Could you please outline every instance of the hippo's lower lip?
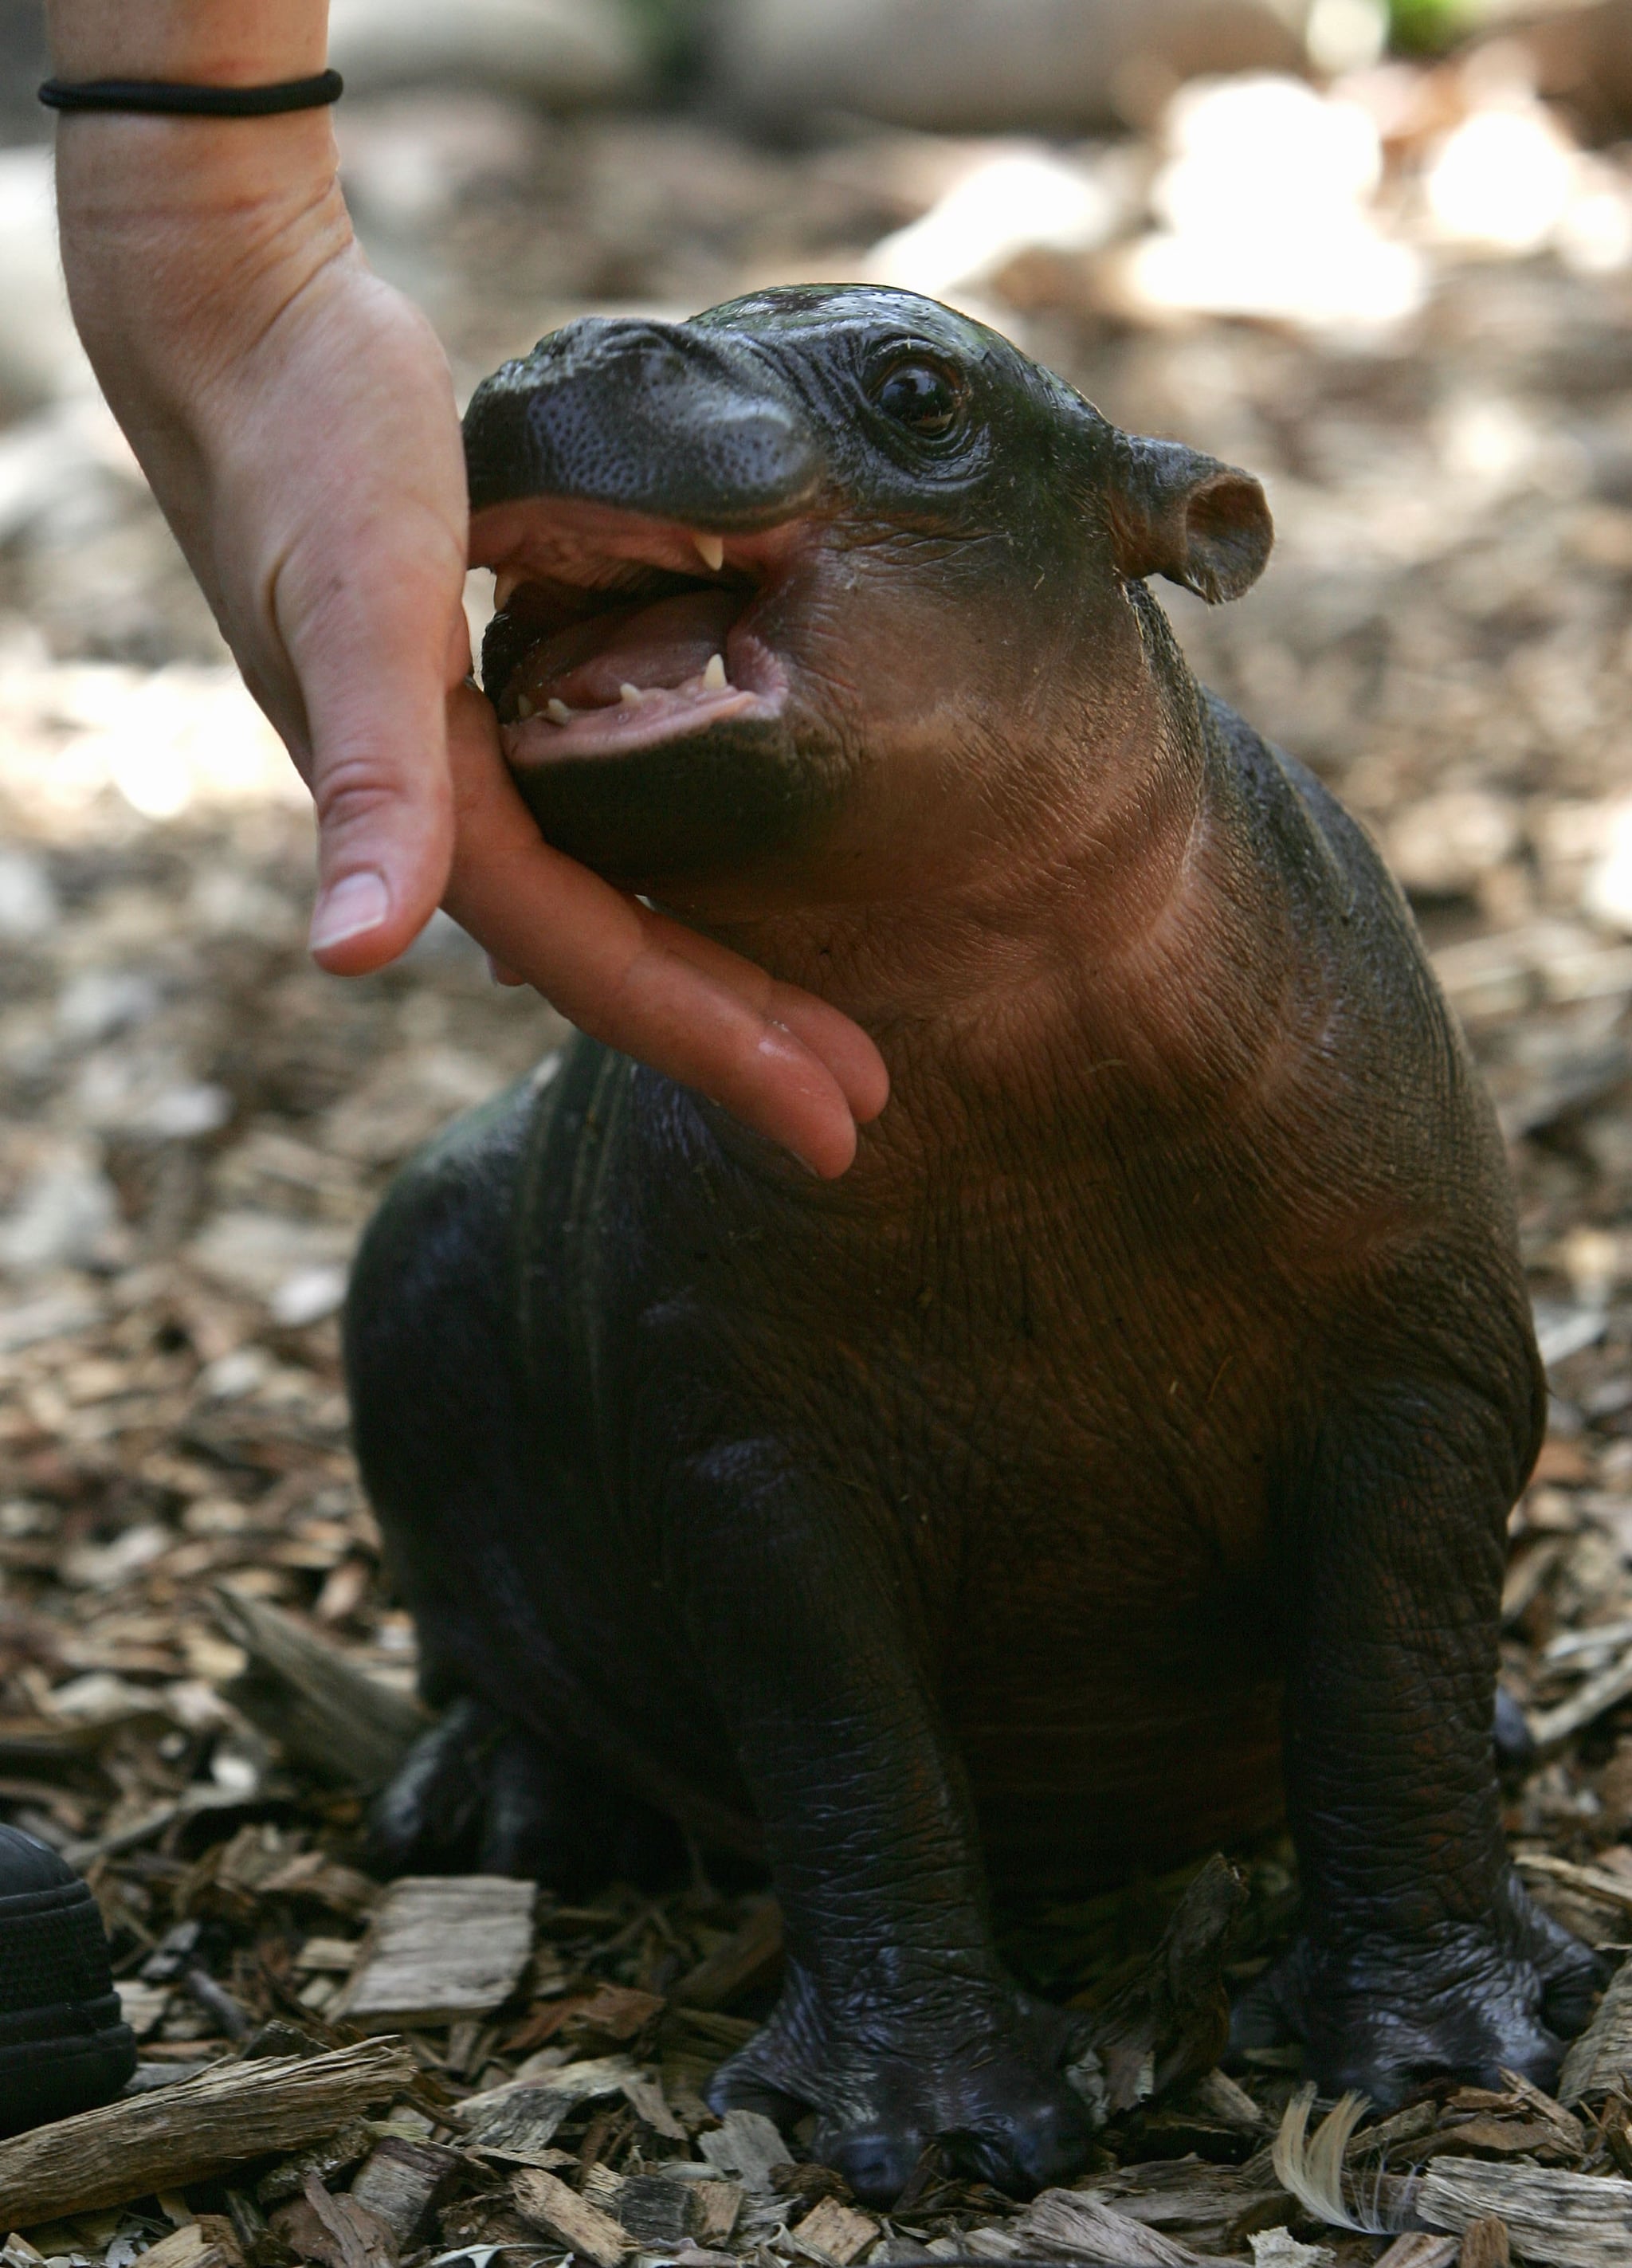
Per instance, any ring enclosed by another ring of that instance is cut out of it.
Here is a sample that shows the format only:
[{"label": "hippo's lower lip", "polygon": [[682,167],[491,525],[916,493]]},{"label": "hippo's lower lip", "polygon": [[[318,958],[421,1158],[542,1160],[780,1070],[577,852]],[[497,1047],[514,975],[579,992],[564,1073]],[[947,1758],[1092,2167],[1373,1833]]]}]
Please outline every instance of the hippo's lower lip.
[{"label": "hippo's lower lip", "polygon": [[702,733],[729,720],[779,717],[789,692],[789,671],[749,619],[798,535],[798,522],[728,539],[610,507],[542,497],[488,509],[473,528],[473,550],[494,558],[500,608],[483,650],[487,688],[500,713],[502,742],[511,764],[526,770],[570,759],[614,757]]}]

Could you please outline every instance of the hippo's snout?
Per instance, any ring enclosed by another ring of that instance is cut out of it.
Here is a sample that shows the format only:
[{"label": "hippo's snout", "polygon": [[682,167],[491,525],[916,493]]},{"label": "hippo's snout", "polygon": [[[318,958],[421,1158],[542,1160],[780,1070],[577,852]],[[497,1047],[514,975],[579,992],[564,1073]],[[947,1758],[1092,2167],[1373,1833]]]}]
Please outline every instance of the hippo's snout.
[{"label": "hippo's snout", "polygon": [[801,510],[812,497],[823,468],[823,453],[806,411],[767,360],[736,341],[705,335],[689,325],[586,317],[549,337],[526,359],[507,364],[477,390],[464,421],[472,510],[538,494],[579,499],[724,531],[764,527]]},{"label": "hippo's snout", "polygon": [[496,613],[483,643],[483,679],[498,711],[504,755],[548,839],[602,872],[629,881],[741,864],[805,828],[812,796],[786,721],[790,667],[766,621],[808,535],[809,512],[828,473],[817,425],[769,357],[735,338],[711,337],[694,325],[587,318],[548,338],[526,359],[506,365],[476,392],[464,422],[476,555],[494,563]]}]

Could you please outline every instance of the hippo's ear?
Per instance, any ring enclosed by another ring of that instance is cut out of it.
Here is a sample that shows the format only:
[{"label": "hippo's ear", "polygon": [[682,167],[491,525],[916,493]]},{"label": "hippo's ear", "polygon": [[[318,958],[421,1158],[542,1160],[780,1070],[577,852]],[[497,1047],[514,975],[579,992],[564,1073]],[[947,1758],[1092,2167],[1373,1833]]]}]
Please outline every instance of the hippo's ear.
[{"label": "hippo's ear", "polygon": [[1273,523],[1261,484],[1252,476],[1178,444],[1118,434],[1110,484],[1109,515],[1117,567],[1130,580],[1158,572],[1214,604],[1240,596],[1256,580],[1267,562],[1273,541]]}]

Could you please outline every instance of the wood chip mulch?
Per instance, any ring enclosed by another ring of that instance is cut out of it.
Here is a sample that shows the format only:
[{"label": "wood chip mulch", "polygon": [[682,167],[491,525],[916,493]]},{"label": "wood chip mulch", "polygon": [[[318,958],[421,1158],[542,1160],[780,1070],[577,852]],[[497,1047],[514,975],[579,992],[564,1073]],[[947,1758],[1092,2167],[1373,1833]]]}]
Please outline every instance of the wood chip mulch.
[{"label": "wood chip mulch", "polygon": [[[714,2120],[702,2091],[774,1997],[779,1945],[774,1907],[702,1878],[659,1897],[610,1883],[583,1904],[452,1885],[470,1926],[452,1934],[360,1867],[364,1789],[415,1725],[413,1630],[393,1598],[349,1452],[334,1318],[351,1242],[390,1174],[419,1140],[530,1064],[561,1030],[537,1002],[501,990],[445,924],[385,976],[342,985],[304,957],[310,823],[231,684],[151,505],[124,468],[77,459],[99,511],[26,526],[0,545],[0,1813],[60,1847],[95,1885],[142,2058],[136,2090],[89,2132],[0,2144],[0,2267],[421,2268],[439,2261],[886,2264],[930,2257],[1450,2263],[1632,2261],[1632,2034],[1614,2005],[1563,2104],[1524,2086],[1432,2088],[1307,2177],[1279,2128],[1300,2118],[1296,2055],[1265,2055],[1114,2118],[1082,2183],[1023,2212],[932,2157],[888,2217],[860,2210],[835,2176],[746,2113]],[[1583,883],[1628,770],[1623,602],[1632,561],[1625,276],[1584,281],[1548,257],[1460,267],[1446,256],[1416,332],[1387,355],[1224,322],[1144,331],[1098,305],[1086,274],[1029,270],[1009,285],[1028,341],[1127,423],[1185,436],[1272,475],[1285,568],[1239,609],[1173,611],[1206,674],[1344,792],[1395,857],[1503,1112],[1554,1401],[1542,1462],[1513,1520],[1503,1672],[1538,1742],[1506,1792],[1511,1842],[1533,1894],[1615,1962],[1632,1938],[1632,946],[1583,906]],[[428,222],[416,254],[462,369],[472,373],[577,305],[643,294],[699,305],[768,272],[834,271],[937,194],[925,136],[769,153],[691,125],[608,122],[564,129],[536,166]],[[1007,1950],[1040,1989],[1106,2000],[1137,1977],[1187,1884],[1176,1877],[1017,1923]],[[1289,1850],[1238,1853],[1248,1891],[1230,1971],[1241,1983],[1285,1940],[1297,1896]],[[1570,450],[1475,475],[1454,434],[1494,400],[1510,434],[1569,438]],[[336,1719],[333,1693],[362,1678],[374,1700]]]}]

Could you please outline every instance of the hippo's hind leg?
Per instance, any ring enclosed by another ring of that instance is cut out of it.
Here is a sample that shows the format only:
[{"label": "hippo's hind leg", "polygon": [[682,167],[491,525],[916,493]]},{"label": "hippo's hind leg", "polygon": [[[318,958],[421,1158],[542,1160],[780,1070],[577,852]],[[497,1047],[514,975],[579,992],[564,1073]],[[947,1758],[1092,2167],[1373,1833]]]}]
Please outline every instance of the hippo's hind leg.
[{"label": "hippo's hind leg", "polygon": [[623,1792],[568,1735],[540,1731],[543,1694],[518,1695],[515,1711],[482,1685],[504,1590],[525,1582],[507,1539],[537,1528],[543,1513],[537,1472],[529,1467],[529,1427],[511,1297],[511,1226],[518,1172],[539,1103],[530,1080],[461,1120],[403,1171],[367,1231],[354,1270],[346,1317],[346,1351],[357,1447],[367,1491],[382,1522],[393,1575],[418,1625],[423,1690],[442,1712],[377,1802],[371,1827],[373,1858],[383,1871],[477,1871],[536,1876],[572,1895],[612,1879],[656,1881],[680,1864],[682,1845],[673,1825]]},{"label": "hippo's hind leg", "polygon": [[1290,1657],[1284,1728],[1288,1798],[1304,1885],[1303,1935],[1237,2009],[1233,2037],[1238,2049],[1299,2038],[1323,2092],[1352,2088],[1388,2106],[1424,2081],[1459,2073],[1496,2087],[1505,2068],[1551,2085],[1564,2040],[1585,2021],[1598,1971],[1594,1955],[1533,1905],[1507,1860],[1491,1733],[1505,1514],[1527,1470],[1526,1381],[1504,1393],[1500,1346],[1496,1359],[1431,1383],[1350,1388],[1344,1409],[1324,1417],[1307,1487],[1288,1521],[1283,1563]]},{"label": "hippo's hind leg", "polygon": [[615,1786],[600,1769],[559,1740],[548,1742],[477,1697],[461,1694],[420,1740],[374,1805],[369,1823],[368,1856],[379,1873],[472,1872],[537,1879],[570,1896],[583,1896],[614,1880],[655,1887],[673,1878],[684,1855],[674,1824]]}]

